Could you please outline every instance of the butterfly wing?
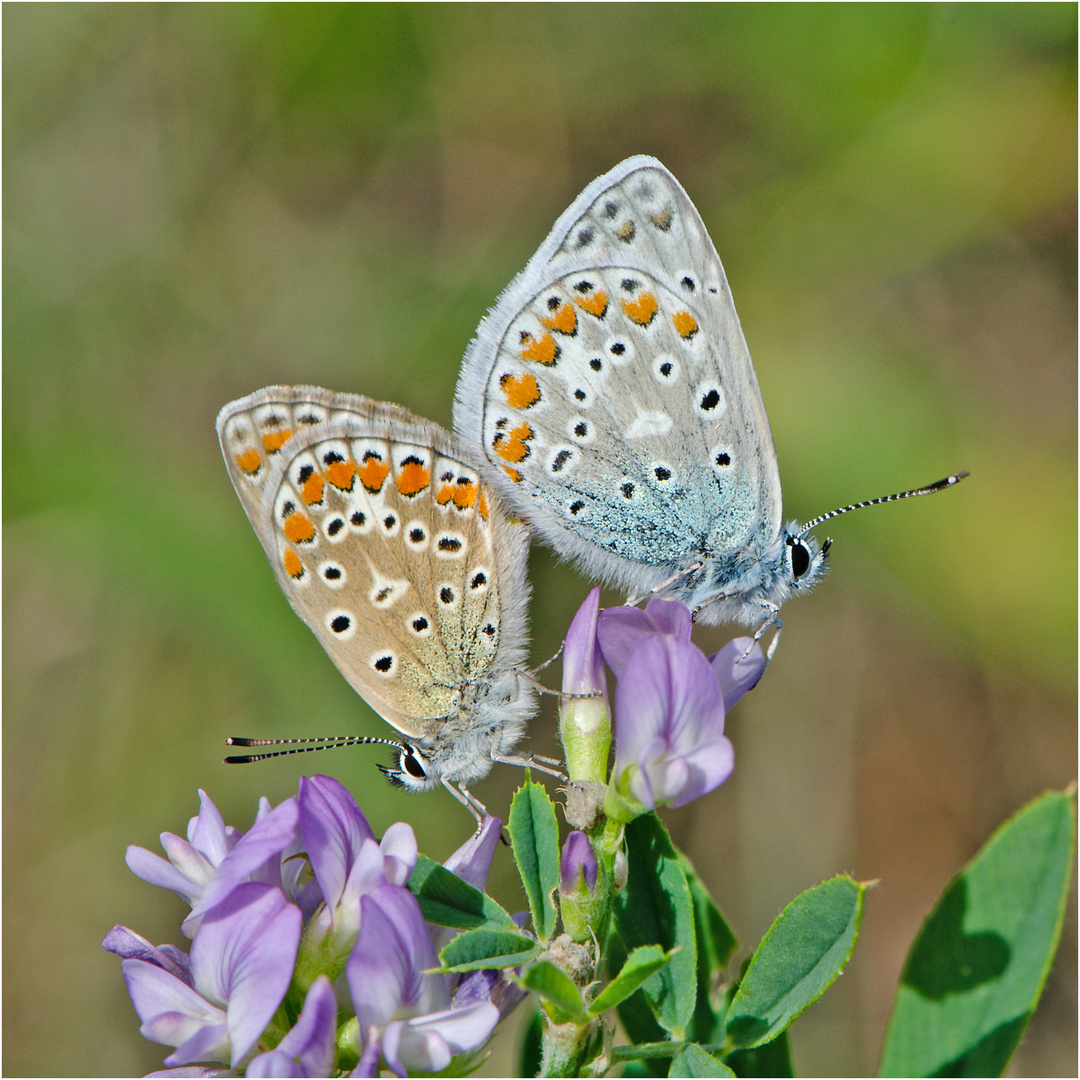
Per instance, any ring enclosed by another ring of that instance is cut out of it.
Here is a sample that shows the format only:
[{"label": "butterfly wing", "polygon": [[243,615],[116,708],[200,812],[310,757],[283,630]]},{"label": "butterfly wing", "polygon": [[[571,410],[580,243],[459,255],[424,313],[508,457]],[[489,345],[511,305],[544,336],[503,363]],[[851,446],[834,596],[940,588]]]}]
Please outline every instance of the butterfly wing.
[{"label": "butterfly wing", "polygon": [[394,405],[308,387],[274,387],[225,406],[216,424],[229,475],[286,595],[354,689],[387,721],[407,736],[430,740],[439,720],[456,712],[466,685],[483,684],[523,662],[525,654],[527,586],[525,580],[527,533],[522,524],[510,522],[442,429]]},{"label": "butterfly wing", "polygon": [[557,551],[579,560],[587,571],[639,592],[655,588],[689,565],[733,563],[776,542],[781,518],[780,483],[767,416],[721,262],[696,209],[676,179],[654,158],[635,156],[590,184],[556,223],[552,233],[481,324],[465,356],[455,402],[455,429],[461,444],[477,450],[484,475]]}]

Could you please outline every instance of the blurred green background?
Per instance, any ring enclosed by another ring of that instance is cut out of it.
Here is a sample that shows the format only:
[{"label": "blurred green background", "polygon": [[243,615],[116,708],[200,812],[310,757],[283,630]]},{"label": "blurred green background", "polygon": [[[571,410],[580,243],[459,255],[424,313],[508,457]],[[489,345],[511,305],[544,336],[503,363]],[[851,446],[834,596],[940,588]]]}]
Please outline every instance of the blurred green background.
[{"label": "blurred green background", "polygon": [[[470,834],[471,820],[442,794],[414,798],[383,785],[365,749],[236,769],[219,764],[226,735],[386,734],[282,598],[225,474],[212,425],[221,404],[268,384],[301,382],[391,399],[448,426],[459,360],[477,322],[585,183],[632,153],[654,153],[675,172],[701,211],[725,263],[772,422],[791,517],[972,470],[956,491],[835,521],[832,573],[815,595],[786,607],[784,641],[763,683],[729,718],[737,769],[723,789],[666,818],[749,948],[794,893],[839,870],[878,879],[847,976],[792,1029],[795,1063],[802,1075],[871,1072],[906,948],[943,885],[1010,812],[1076,775],[1077,19],[1076,5],[356,5],[23,5],[3,7],[4,289],[4,1073],[130,1075],[157,1068],[167,1051],[141,1040],[116,959],[98,944],[115,921],[159,942],[180,940],[181,901],[134,878],[123,864],[125,845],[184,830],[203,786],[235,826],[250,827],[258,794],[286,798],[304,769],[328,771],[352,787],[377,831],[408,817],[426,853],[443,858]],[[1075,905],[1047,991],[1013,1067],[1016,1075],[1076,1075]],[[535,663],[554,652],[587,584],[541,549],[531,555]],[[519,775],[503,767],[477,789],[492,810],[504,812]],[[507,851],[492,876],[495,894],[518,910]],[[533,724],[535,749],[555,751],[551,700]],[[507,1041],[482,1069],[489,1076],[514,1072]],[[697,630],[710,651],[730,633]]]}]

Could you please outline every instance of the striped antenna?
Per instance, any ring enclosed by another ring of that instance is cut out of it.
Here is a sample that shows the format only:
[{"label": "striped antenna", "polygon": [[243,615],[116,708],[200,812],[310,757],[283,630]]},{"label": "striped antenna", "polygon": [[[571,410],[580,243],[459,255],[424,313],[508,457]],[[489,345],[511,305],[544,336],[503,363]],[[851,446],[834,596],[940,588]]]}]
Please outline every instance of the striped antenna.
[{"label": "striped antenna", "polygon": [[225,764],[244,764],[287,755],[360,745],[376,744],[390,746],[404,753],[406,748],[400,743],[389,739],[357,736],[344,736],[340,737],[323,737],[284,739],[251,739],[239,737],[231,737],[226,740],[227,746],[246,747],[277,746],[288,745],[289,749],[246,755],[237,755],[224,758]]},{"label": "striped antenna", "polygon": [[915,489],[864,501],[833,510],[818,517],[803,526],[797,536],[799,540],[817,526],[828,520],[858,509],[891,502],[903,499],[927,495],[947,489],[969,475],[969,471],[960,471],[932,484]]}]

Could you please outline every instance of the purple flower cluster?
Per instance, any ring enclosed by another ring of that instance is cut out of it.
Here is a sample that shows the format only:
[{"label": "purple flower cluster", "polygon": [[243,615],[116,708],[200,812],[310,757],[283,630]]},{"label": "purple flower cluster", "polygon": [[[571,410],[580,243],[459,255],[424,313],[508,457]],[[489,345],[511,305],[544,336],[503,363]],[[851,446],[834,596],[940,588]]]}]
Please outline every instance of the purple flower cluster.
[{"label": "purple flower cluster", "polygon": [[651,599],[644,610],[628,606],[599,611],[599,589],[594,589],[580,609],[567,635],[564,672],[570,672],[565,692],[607,694],[606,678],[600,656],[617,679],[614,703],[615,762],[604,807],[608,815],[625,820],[662,805],[681,806],[711,791],[726,780],[734,767],[734,750],[724,733],[725,714],[760,678],[766,664],[760,647],[750,638],[737,638],[710,658],[691,642],[692,616],[682,603]]},{"label": "purple flower cluster", "polygon": [[[324,775],[301,779],[298,795],[273,808],[262,799],[255,824],[245,835],[227,825],[204,792],[200,812],[189,824],[187,840],[168,833],[160,837],[167,860],[136,846],[128,849],[127,864],[143,880],[174,890],[193,909],[180,928],[192,940],[189,954],[171,944],[157,947],[121,925],[105,936],[104,947],[122,957],[124,977],[146,1038],[176,1048],[164,1061],[171,1069],[154,1075],[241,1075],[265,1077],[322,1077],[351,1068],[351,1076],[376,1076],[382,1067],[399,1074],[467,1068],[470,1057],[486,1043],[500,1018],[521,998],[500,972],[473,972],[463,977],[437,973],[437,951],[454,932],[427,925],[406,883],[418,857],[412,827],[398,822],[378,842],[354,800],[338,782]],[[498,818],[486,818],[480,831],[445,864],[470,883],[482,889],[502,825]],[[195,1062],[227,1062],[227,1068],[191,1068]]]}]

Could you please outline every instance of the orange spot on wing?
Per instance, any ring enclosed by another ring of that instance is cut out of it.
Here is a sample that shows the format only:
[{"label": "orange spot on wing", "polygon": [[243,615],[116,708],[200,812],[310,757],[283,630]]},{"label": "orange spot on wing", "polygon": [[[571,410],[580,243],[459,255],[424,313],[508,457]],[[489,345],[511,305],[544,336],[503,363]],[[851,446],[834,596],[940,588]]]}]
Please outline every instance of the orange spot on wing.
[{"label": "orange spot on wing", "polygon": [[537,380],[533,375],[527,373],[516,377],[510,374],[505,374],[500,377],[500,385],[510,406],[516,409],[529,408],[540,400],[541,395]]},{"label": "orange spot on wing", "polygon": [[396,479],[397,488],[401,494],[407,496],[413,496],[427,487],[430,481],[430,472],[422,463],[414,461],[406,461],[402,466]]},{"label": "orange spot on wing", "polygon": [[268,453],[276,453],[292,435],[291,429],[283,428],[279,430],[265,433],[262,438],[264,447]]},{"label": "orange spot on wing", "polygon": [[284,567],[288,575],[294,579],[298,579],[302,577],[304,573],[304,567],[299,557],[294,550],[290,548],[286,550],[284,557]]},{"label": "orange spot on wing", "polygon": [[348,491],[352,489],[354,477],[357,472],[356,464],[351,460],[345,460],[331,462],[325,466],[325,476],[338,489]]},{"label": "orange spot on wing", "polygon": [[262,457],[256,449],[252,448],[236,456],[235,459],[237,465],[240,470],[249,475],[254,475],[258,472],[262,465]]},{"label": "orange spot on wing", "polygon": [[541,319],[543,325],[552,330],[556,330],[563,334],[570,335],[574,333],[576,328],[576,315],[571,304],[563,302],[550,316]]},{"label": "orange spot on wing", "polygon": [[436,499],[438,505],[443,506],[447,505],[454,497],[454,485],[445,482],[440,488],[437,494]]},{"label": "orange spot on wing", "polygon": [[691,338],[699,329],[698,323],[690,313],[686,311],[681,311],[673,314],[672,319],[677,333],[685,339]]},{"label": "orange spot on wing", "polygon": [[324,483],[322,478],[319,473],[313,472],[304,483],[301,489],[301,495],[307,505],[315,505],[322,502],[324,490]]},{"label": "orange spot on wing", "polygon": [[295,511],[284,520],[283,530],[287,538],[295,543],[307,543],[313,540],[315,536],[315,527],[311,519],[304,514]]},{"label": "orange spot on wing", "polygon": [[557,358],[558,349],[554,339],[549,332],[538,339],[528,334],[523,337],[521,355],[523,359],[529,360],[545,364],[552,364]]},{"label": "orange spot on wing", "polygon": [[525,442],[533,437],[534,433],[529,423],[522,423],[508,434],[501,432],[497,433],[492,445],[495,452],[505,460],[514,464],[520,463],[530,452]]},{"label": "orange spot on wing", "polygon": [[606,314],[608,299],[605,290],[597,290],[589,294],[576,298],[577,305],[588,313],[596,317],[601,318]]},{"label": "orange spot on wing", "polygon": [[382,488],[389,471],[389,465],[382,461],[382,459],[374,455],[369,455],[356,470],[366,490],[372,493],[378,493]]},{"label": "orange spot on wing", "polygon": [[463,481],[459,480],[453,496],[454,502],[458,509],[464,510],[470,507],[476,502],[478,490],[476,484],[470,481]]},{"label": "orange spot on wing", "polygon": [[625,313],[630,319],[639,325],[646,326],[651,323],[658,309],[657,300],[651,292],[643,292],[633,300],[624,300],[622,306]]},{"label": "orange spot on wing", "polygon": [[481,517],[486,520],[489,516],[489,508],[485,492],[480,490],[477,500],[477,508]]},{"label": "orange spot on wing", "polygon": [[522,477],[519,472],[507,466],[502,467],[511,480],[518,484],[521,481]]}]

